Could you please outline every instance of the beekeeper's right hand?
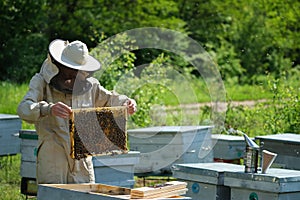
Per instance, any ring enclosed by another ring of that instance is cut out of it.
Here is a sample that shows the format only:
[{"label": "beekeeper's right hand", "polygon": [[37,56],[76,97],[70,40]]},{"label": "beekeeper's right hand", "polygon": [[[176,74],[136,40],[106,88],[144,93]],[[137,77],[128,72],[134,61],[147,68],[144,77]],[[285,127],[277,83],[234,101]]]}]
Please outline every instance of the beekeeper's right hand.
[{"label": "beekeeper's right hand", "polygon": [[68,118],[72,112],[72,109],[70,107],[65,104],[61,102],[58,102],[52,105],[51,106],[51,115],[56,116],[63,118]]}]

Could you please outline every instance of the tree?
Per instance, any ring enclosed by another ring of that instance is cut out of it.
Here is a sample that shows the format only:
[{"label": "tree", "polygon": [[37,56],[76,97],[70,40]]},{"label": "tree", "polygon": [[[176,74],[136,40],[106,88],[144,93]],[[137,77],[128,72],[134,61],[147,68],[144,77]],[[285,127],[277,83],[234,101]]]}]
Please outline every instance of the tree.
[{"label": "tree", "polygon": [[264,75],[267,71],[279,76],[281,71],[290,69],[295,66],[299,65],[299,29],[299,14],[300,2],[274,0],[256,1],[252,0],[246,1],[226,0],[228,1],[212,0],[207,1],[199,0],[181,0],[178,5],[180,8],[180,17],[186,21],[188,31],[191,37],[199,41],[214,58],[219,65],[223,77],[231,77],[235,76],[239,77],[240,83],[255,83],[257,76]]},{"label": "tree", "polygon": [[43,30],[45,16],[43,12],[43,8],[45,4],[46,0],[32,0],[28,1],[24,0],[17,0],[13,1],[5,0],[0,1],[0,21],[1,25],[0,34],[0,64],[1,80],[8,80],[20,82],[28,80],[28,74],[30,75],[38,69],[42,61],[39,56],[45,47],[46,41],[45,36],[39,32]]}]

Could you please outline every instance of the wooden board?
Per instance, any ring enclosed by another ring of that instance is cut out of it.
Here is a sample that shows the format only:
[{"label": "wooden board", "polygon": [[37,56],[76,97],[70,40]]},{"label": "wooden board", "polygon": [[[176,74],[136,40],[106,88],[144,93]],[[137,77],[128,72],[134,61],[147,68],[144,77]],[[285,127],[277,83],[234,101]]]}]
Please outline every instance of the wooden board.
[{"label": "wooden board", "polygon": [[129,199],[130,195],[130,189],[122,187],[108,185],[102,184],[40,184],[38,189],[37,198],[41,200],[63,199],[68,200],[79,199],[85,200],[108,199],[106,200],[115,199]]},{"label": "wooden board", "polygon": [[119,107],[106,107],[78,109],[74,109],[69,123],[70,130],[71,144],[71,157],[78,159],[86,157],[88,155],[97,156],[102,155],[128,153],[127,144],[127,126],[126,128],[127,120],[127,109],[123,106]]},{"label": "wooden board", "polygon": [[[37,199],[42,200],[50,200],[57,199],[72,200],[76,199],[77,200],[96,200],[100,199],[104,200],[125,199],[129,200],[131,197],[130,192],[131,194],[132,189],[121,187],[102,184],[40,184],[38,188]],[[166,197],[156,198],[154,199],[160,200],[175,199],[179,200],[184,199],[190,199],[189,197],[175,196],[171,198]]]},{"label": "wooden board", "polygon": [[172,181],[164,184],[158,185],[151,187],[145,187],[133,189],[131,191],[131,198],[134,199],[143,199],[141,198],[147,199],[158,198],[167,197],[171,197],[183,195],[186,193],[187,189],[187,183],[178,181]]}]

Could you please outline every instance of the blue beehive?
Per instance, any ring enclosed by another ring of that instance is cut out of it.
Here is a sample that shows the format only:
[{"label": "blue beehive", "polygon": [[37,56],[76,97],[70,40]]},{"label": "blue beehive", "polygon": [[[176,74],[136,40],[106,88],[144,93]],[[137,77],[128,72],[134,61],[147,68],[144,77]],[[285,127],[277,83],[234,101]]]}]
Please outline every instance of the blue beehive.
[{"label": "blue beehive", "polygon": [[177,164],[173,166],[173,176],[178,179],[184,181],[188,183],[188,191],[186,195],[194,200],[200,200],[204,199],[211,200],[230,200],[230,187],[224,185],[224,173],[227,171],[235,172],[236,171],[243,171],[244,167],[240,165],[231,164],[227,163],[221,163],[217,162],[215,163],[205,163],[183,164]]},{"label": "blue beehive", "polygon": [[19,153],[20,153],[20,140],[18,137],[19,130],[21,129],[22,123],[21,119],[16,115],[4,114],[0,114],[0,156],[13,155]]},{"label": "blue beehive", "polygon": [[129,140],[130,150],[141,152],[140,162],[135,166],[135,173],[146,173],[171,174],[171,167],[173,164],[192,163],[205,163],[213,161],[213,152],[211,144],[211,134],[212,126],[159,126],[157,127],[152,127],[128,130],[127,132]]}]

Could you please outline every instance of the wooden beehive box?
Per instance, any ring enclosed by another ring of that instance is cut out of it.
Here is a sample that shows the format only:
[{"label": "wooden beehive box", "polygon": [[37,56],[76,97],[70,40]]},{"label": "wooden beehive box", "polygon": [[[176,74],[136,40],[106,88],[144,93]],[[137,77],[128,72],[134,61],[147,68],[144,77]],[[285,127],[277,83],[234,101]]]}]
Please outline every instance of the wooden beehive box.
[{"label": "wooden beehive box", "polygon": [[94,156],[127,153],[128,149],[127,148],[127,109],[123,106],[118,107],[102,107],[96,108],[74,109],[69,123],[70,127],[71,147],[71,154],[72,158],[80,159],[90,155]]},{"label": "wooden beehive box", "polygon": [[[64,199],[65,200],[100,200],[98,199],[104,200],[127,199],[131,199],[131,193],[132,189],[121,187],[102,184],[40,184],[38,188],[38,192],[37,199],[42,200]],[[171,197],[154,198],[157,199],[163,200],[174,199],[180,200],[185,199],[191,199],[187,197],[177,196],[173,198]],[[145,188],[140,188],[143,190]]]},{"label": "wooden beehive box", "polygon": [[18,133],[21,128],[22,122],[20,118],[16,115],[4,114],[0,114],[0,156],[14,155],[15,154],[20,153],[20,140],[18,137]]}]

